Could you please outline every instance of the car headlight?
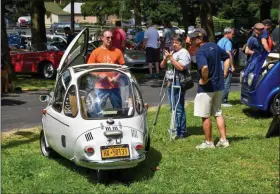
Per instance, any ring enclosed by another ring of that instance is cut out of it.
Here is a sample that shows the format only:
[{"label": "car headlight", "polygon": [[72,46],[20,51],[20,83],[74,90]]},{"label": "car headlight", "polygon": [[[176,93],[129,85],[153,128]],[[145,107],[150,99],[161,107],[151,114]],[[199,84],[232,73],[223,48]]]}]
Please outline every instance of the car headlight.
[{"label": "car headlight", "polygon": [[254,74],[253,73],[249,73],[248,78],[248,85],[251,86],[253,82]]},{"label": "car headlight", "polygon": [[244,75],[244,71],[241,71],[240,74],[240,83],[242,83]]}]

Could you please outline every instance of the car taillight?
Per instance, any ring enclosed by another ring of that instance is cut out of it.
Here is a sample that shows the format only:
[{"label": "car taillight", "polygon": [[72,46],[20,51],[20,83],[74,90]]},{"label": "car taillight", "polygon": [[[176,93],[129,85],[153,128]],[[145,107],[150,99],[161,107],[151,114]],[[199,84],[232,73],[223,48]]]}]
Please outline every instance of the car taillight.
[{"label": "car taillight", "polygon": [[140,151],[144,149],[144,146],[141,144],[136,144],[135,149],[138,151]]},{"label": "car taillight", "polygon": [[89,154],[93,154],[94,152],[94,148],[90,146],[86,146],[84,149],[85,152]]}]

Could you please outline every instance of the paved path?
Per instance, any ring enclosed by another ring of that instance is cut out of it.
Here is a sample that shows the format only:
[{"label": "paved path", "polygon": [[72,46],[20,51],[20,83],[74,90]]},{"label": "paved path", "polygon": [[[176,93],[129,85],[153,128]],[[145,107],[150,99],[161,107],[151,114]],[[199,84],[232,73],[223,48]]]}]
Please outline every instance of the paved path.
[{"label": "paved path", "polygon": [[[14,129],[20,129],[29,128],[41,125],[41,110],[45,107],[47,103],[43,103],[39,101],[39,96],[43,94],[47,94],[46,91],[32,91],[27,92],[2,94],[1,103],[1,112],[2,120],[1,131],[8,131]],[[143,79],[139,81],[140,87],[142,94],[145,103],[148,103],[150,107],[157,106],[159,102],[159,93],[161,88],[162,80],[158,79],[151,80]],[[185,96],[186,100],[193,100],[196,93],[197,85],[187,92]],[[240,85],[236,77],[232,86],[231,91],[240,91]],[[163,104],[167,104],[167,93],[163,103]]]}]

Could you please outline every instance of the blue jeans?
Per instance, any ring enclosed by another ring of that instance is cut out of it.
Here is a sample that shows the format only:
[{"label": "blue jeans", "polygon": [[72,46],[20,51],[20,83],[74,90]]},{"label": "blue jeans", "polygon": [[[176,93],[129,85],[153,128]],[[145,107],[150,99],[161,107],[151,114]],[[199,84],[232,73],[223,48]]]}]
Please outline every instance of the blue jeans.
[{"label": "blue jeans", "polygon": [[[184,108],[185,101],[184,99],[185,93],[181,93],[179,96],[179,90],[178,88],[174,88],[173,91],[174,91],[173,104],[173,109],[175,110],[176,103],[178,102],[178,98],[179,100],[179,101],[176,112],[176,135],[179,136],[184,136],[185,138],[187,131],[186,123],[186,119],[185,106]],[[171,109],[172,109],[171,96],[172,88],[171,90],[172,83],[168,88],[168,101]],[[180,85],[179,81],[178,83],[177,81],[175,85]]]},{"label": "blue jeans", "polygon": [[228,103],[228,98],[230,87],[231,87],[232,73],[233,72],[229,71],[228,75],[224,80],[224,90],[222,92],[222,103]]},{"label": "blue jeans", "polygon": [[88,113],[92,116],[102,116],[100,112],[103,110],[106,104],[107,99],[109,98],[113,108],[122,108],[122,100],[119,88],[115,88],[111,89],[95,89],[96,94],[96,98],[99,100],[96,99],[95,103],[94,104],[93,110],[92,110]]}]

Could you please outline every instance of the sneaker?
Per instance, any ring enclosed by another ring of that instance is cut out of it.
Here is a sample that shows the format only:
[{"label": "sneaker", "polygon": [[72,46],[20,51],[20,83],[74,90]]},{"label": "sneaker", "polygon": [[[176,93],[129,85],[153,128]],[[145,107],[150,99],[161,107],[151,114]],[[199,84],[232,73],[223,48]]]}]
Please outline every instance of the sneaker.
[{"label": "sneaker", "polygon": [[232,107],[232,104],[226,103],[224,103],[220,106],[225,107]]},{"label": "sneaker", "polygon": [[201,149],[211,148],[215,148],[215,146],[213,142],[208,142],[204,141],[203,143],[197,146],[196,145],[196,149],[200,150]]},{"label": "sneaker", "polygon": [[223,147],[224,148],[229,147],[229,142],[226,138],[226,140],[220,140],[216,145],[216,147]]}]

